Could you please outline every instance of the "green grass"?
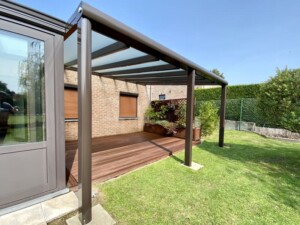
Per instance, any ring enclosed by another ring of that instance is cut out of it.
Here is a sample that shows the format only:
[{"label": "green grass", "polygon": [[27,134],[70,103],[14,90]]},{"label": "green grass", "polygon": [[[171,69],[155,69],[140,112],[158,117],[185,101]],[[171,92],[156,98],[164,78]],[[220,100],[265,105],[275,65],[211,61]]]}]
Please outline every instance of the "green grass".
[{"label": "green grass", "polygon": [[285,142],[264,138],[253,133],[233,131],[228,131],[225,136],[226,145],[224,149],[217,147],[217,135],[212,136],[201,145],[193,149],[193,161],[205,165],[202,169],[196,172],[182,166],[180,162],[183,158],[182,152],[174,156],[126,175],[118,179],[98,185],[104,196],[103,205],[120,224],[173,224],[282,224],[293,225],[300,224],[300,143]]}]

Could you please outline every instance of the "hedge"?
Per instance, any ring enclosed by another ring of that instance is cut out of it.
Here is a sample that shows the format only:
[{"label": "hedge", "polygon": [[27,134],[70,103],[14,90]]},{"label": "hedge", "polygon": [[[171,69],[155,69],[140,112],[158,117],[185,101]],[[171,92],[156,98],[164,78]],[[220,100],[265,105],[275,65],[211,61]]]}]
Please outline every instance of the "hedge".
[{"label": "hedge", "polygon": [[[261,115],[257,104],[257,99],[253,98],[247,98],[245,99],[228,99],[226,102],[226,110],[225,119],[228,120],[232,120],[237,121],[241,120],[247,122],[254,122],[258,125],[263,126],[265,126],[264,120]],[[220,100],[212,100],[210,101],[197,101],[196,104],[196,108],[195,112],[197,117],[199,115],[199,111],[200,105],[204,104],[206,102],[213,102],[219,109],[220,107]]]},{"label": "hedge", "polygon": [[[253,98],[257,98],[260,90],[261,84],[251,84],[249,85],[242,85],[228,86],[227,89],[227,93],[226,98],[229,99]],[[199,101],[216,100],[220,100],[221,94],[221,89],[219,86],[218,88],[200,89],[196,89],[195,92],[195,96],[198,102]]]}]

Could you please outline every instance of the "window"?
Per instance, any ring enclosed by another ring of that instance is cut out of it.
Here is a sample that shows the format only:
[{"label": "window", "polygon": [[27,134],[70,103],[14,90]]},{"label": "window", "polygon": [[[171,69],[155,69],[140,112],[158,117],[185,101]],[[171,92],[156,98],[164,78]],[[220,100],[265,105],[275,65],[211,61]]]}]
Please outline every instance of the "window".
[{"label": "window", "polygon": [[5,145],[14,144],[22,142],[38,142],[46,140],[45,133],[46,124],[45,101],[45,73],[44,69],[45,55],[45,45],[43,41],[4,30],[0,30],[0,90],[0,145]]},{"label": "window", "polygon": [[166,99],[166,95],[164,94],[160,94],[159,96],[159,100],[165,100]]},{"label": "window", "polygon": [[119,113],[120,118],[136,118],[137,116],[137,102],[138,94],[128,93],[121,92],[120,95],[120,115]]},{"label": "window", "polygon": [[65,119],[78,119],[78,95],[77,86],[73,85],[65,85],[64,96],[64,103],[65,115]]}]

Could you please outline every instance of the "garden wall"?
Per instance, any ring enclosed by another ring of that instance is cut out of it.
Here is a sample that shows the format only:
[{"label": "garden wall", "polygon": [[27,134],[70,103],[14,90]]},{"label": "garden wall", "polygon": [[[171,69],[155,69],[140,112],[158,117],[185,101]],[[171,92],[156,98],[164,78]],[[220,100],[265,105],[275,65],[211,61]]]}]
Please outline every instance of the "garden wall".
[{"label": "garden wall", "polygon": [[263,127],[256,126],[256,124],[252,122],[248,122],[227,120],[225,122],[225,129],[230,130],[236,130],[251,131],[265,136],[268,137],[282,138],[295,139],[300,140],[300,135],[299,133],[295,133],[284,129],[275,128],[271,128]]},{"label": "garden wall", "polygon": [[290,131],[283,129],[274,128],[258,127],[255,126],[253,130],[253,132],[269,137],[287,138],[292,139],[299,139],[300,141],[300,134],[298,133],[294,133]]}]

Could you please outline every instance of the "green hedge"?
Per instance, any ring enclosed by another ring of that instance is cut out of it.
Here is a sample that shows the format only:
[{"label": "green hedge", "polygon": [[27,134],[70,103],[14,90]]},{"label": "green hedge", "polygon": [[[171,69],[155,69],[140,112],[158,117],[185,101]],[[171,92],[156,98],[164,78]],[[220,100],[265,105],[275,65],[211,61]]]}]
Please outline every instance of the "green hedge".
[{"label": "green hedge", "polygon": [[[228,120],[232,120],[237,121],[241,120],[247,122],[254,122],[258,125],[260,126],[264,126],[264,120],[261,115],[257,104],[257,99],[253,98],[247,98],[245,99],[228,99],[226,102],[226,110],[225,119]],[[199,114],[199,110],[200,106],[206,102],[213,102],[219,109],[220,107],[220,100],[212,100],[210,101],[197,101],[196,104],[196,116],[200,115]]]},{"label": "green hedge", "polygon": [[[227,89],[227,93],[226,98],[229,99],[253,98],[257,98],[260,90],[261,84],[251,84],[249,85],[242,85],[228,86]],[[220,88],[200,89],[196,89],[195,92],[195,96],[197,100],[197,101],[218,100],[219,100],[221,95],[219,94],[221,93]]]}]

